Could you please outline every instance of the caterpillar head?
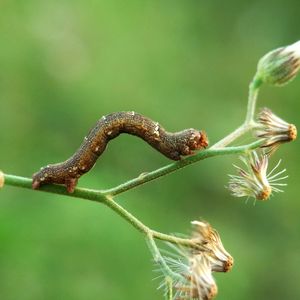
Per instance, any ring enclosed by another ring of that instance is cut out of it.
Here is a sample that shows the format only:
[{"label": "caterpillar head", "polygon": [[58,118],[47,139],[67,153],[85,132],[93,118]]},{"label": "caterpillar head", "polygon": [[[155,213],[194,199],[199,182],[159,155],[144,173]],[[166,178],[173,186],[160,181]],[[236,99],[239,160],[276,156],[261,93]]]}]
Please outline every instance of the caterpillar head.
[{"label": "caterpillar head", "polygon": [[199,150],[207,147],[209,142],[208,143],[208,138],[206,132],[204,131],[198,131],[194,129],[190,129],[190,136],[187,145],[188,146],[190,150]]}]

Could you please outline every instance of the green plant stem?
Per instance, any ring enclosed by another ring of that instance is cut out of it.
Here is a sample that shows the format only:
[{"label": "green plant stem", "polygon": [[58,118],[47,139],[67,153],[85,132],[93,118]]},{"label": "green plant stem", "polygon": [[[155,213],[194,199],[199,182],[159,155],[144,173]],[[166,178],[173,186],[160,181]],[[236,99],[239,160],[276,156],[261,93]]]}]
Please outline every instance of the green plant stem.
[{"label": "green plant stem", "polygon": [[[263,143],[261,139],[250,144],[241,146],[229,147],[218,149],[209,149],[201,151],[194,155],[185,157],[181,160],[170,164],[155,170],[141,175],[120,185],[110,189],[102,190],[98,190],[83,188],[75,188],[75,192],[71,194],[67,192],[64,186],[56,185],[42,185],[38,191],[54,193],[74,197],[86,199],[98,202],[103,202],[106,196],[114,196],[124,192],[133,188],[151,181],[194,163],[207,158],[216,156],[234,154],[241,154],[258,147]],[[20,187],[28,189],[32,189],[32,179],[14,175],[4,174],[5,185],[8,185]]]},{"label": "green plant stem", "polygon": [[[79,188],[77,187],[74,192],[74,193],[71,194],[67,192],[65,187],[61,185],[56,185],[52,184],[54,185],[44,185],[40,187],[37,191],[40,191],[52,193],[73,197],[85,199],[98,202],[102,202],[105,200],[105,196],[101,191],[97,190],[90,189],[84,188]],[[18,176],[14,175],[4,174],[4,185],[8,185],[20,187],[28,189],[32,189],[32,179],[30,178]]]},{"label": "green plant stem", "polygon": [[178,273],[173,272],[169,267],[162,256],[151,234],[149,234],[146,236],[146,240],[151,253],[155,262],[156,263],[161,266],[162,271],[166,277],[170,277],[173,279],[178,280],[182,280],[183,278],[183,276]]},{"label": "green plant stem", "polygon": [[259,90],[263,82],[262,81],[257,74],[256,74],[251,82],[249,86],[249,95],[248,99],[247,112],[245,122],[245,124],[249,124],[253,123],[256,105],[257,98]]},{"label": "green plant stem", "polygon": [[[190,239],[185,239],[170,235],[165,234],[151,229],[144,224],[138,219],[117,203],[110,197],[105,195],[100,191],[93,190],[89,189],[77,188],[75,189],[74,193],[70,194],[66,192],[65,187],[57,185],[51,185],[47,186],[42,186],[39,191],[49,192],[68,196],[75,197],[98,202],[104,204],[110,208],[118,214],[138,230],[146,235],[151,234],[154,238],[172,243],[181,245],[186,247],[197,248],[199,247]],[[4,174],[5,184],[10,185],[31,189],[32,179],[13,175]]]},{"label": "green plant stem", "polygon": [[126,220],[139,231],[147,235],[148,234],[151,232],[150,228],[148,227],[144,224],[138,219],[130,213],[124,208],[113,200],[112,197],[110,197],[106,196],[105,199],[104,204],[110,208]]},{"label": "green plant stem", "polygon": [[193,240],[181,238],[172,235],[168,235],[151,229],[130,213],[120,205],[113,200],[111,196],[105,196],[105,200],[102,202],[109,207],[126,220],[132,225],[139,231],[147,236],[151,235],[151,237],[161,240],[191,248],[195,248],[199,249],[200,245],[199,247]]},{"label": "green plant stem", "polygon": [[171,277],[169,276],[168,275],[165,279],[167,288],[166,299],[168,300],[172,300],[173,298],[173,281]]},{"label": "green plant stem", "polygon": [[201,151],[196,154],[192,156],[188,156],[179,161],[170,164],[163,167],[147,173],[143,173],[143,174],[116,187],[101,191],[106,195],[114,196],[134,188],[145,183],[153,180],[173,172],[186,166],[207,158],[212,157],[223,155],[234,154],[241,154],[246,152],[249,150],[254,149],[258,147],[262,144],[261,140],[249,144],[241,146],[230,147],[214,149],[209,149]]},{"label": "green plant stem", "polygon": [[249,124],[244,123],[239,127],[236,129],[231,133],[210,147],[210,149],[217,149],[222,148],[228,145],[241,136],[252,129],[252,126]]},{"label": "green plant stem", "polygon": [[215,149],[222,148],[228,145],[246,133],[254,128],[256,124],[254,120],[255,109],[256,105],[257,98],[260,86],[262,85],[262,81],[259,79],[258,75],[255,75],[249,86],[249,93],[246,116],[244,123],[228,135],[209,148],[211,149]]}]

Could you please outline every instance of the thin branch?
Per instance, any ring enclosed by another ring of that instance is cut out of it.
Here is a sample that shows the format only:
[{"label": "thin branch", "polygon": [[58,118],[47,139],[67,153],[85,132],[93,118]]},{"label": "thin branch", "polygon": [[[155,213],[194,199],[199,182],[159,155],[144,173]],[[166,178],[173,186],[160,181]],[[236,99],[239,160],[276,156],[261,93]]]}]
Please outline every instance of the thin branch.
[{"label": "thin branch", "polygon": [[248,99],[247,112],[245,122],[245,124],[250,124],[254,122],[254,117],[256,105],[257,98],[259,90],[263,82],[261,80],[258,76],[257,74],[256,74],[251,82],[249,86],[249,95]]},{"label": "thin branch", "polygon": [[130,213],[124,208],[113,200],[112,197],[110,197],[106,196],[105,199],[104,204],[109,207],[136,228],[137,230],[146,235],[150,233],[151,233],[151,229],[144,224],[138,219]]},{"label": "thin branch", "polygon": [[122,217],[122,218],[126,220],[139,231],[147,236],[151,235],[151,237],[161,240],[191,248],[198,249],[199,249],[200,245],[199,247],[193,240],[189,239],[180,238],[175,236],[162,233],[151,229],[130,213],[124,208],[113,200],[111,196],[107,196],[103,198],[105,199],[102,203],[109,207]]},{"label": "thin branch", "polygon": [[256,124],[255,125],[254,117],[256,105],[257,98],[260,86],[262,85],[262,81],[255,75],[249,86],[249,94],[247,108],[246,115],[244,123],[232,132],[216,143],[212,146],[211,145],[210,149],[216,149],[224,147],[230,144],[238,138],[240,137],[254,128]]},{"label": "thin branch", "polygon": [[[192,240],[188,239],[180,238],[172,235],[168,235],[157,231],[152,230],[138,219],[117,203],[111,197],[104,195],[101,191],[91,190],[92,189],[76,188],[72,194],[66,192],[65,187],[57,185],[52,185],[46,186],[46,185],[41,187],[40,191],[48,192],[53,193],[94,201],[104,204],[109,207],[138,230],[147,236],[147,235],[151,234],[151,236],[157,239],[184,246],[194,248],[198,248],[197,244],[195,244]],[[20,187],[27,188],[31,189],[31,185],[32,179],[18,176],[4,174],[5,184],[10,185],[14,185]]]},{"label": "thin branch", "polygon": [[184,278],[181,275],[176,273],[171,270],[165,261],[160,252],[151,234],[149,234],[146,236],[146,240],[149,248],[151,252],[155,262],[156,263],[161,267],[161,269],[165,276],[170,276],[172,279],[181,280]]},{"label": "thin branch", "polygon": [[241,146],[230,147],[214,149],[209,149],[201,151],[194,155],[185,157],[181,160],[170,164],[158,169],[141,175],[120,185],[110,189],[105,190],[101,191],[106,195],[114,196],[117,195],[153,180],[173,172],[177,170],[207,158],[216,156],[234,154],[241,154],[258,147],[262,144],[262,140],[259,140],[250,144]]},{"label": "thin branch", "polygon": [[[104,202],[106,197],[105,196],[100,190],[96,190],[84,188],[76,188],[74,192],[71,194],[67,192],[65,187],[61,185],[56,185],[52,184],[54,185],[44,185],[40,187],[37,191],[47,192],[52,193],[73,197],[85,199],[98,202]],[[13,175],[8,174],[4,174],[4,185],[8,185],[20,187],[33,190],[32,189],[32,179],[30,178]]]},{"label": "thin branch", "polygon": [[171,277],[169,276],[168,275],[165,279],[167,289],[166,294],[166,299],[168,300],[172,300],[173,298],[173,281]]},{"label": "thin branch", "polygon": [[186,247],[193,249],[203,250],[203,247],[202,247],[194,241],[190,239],[180,238],[172,235],[168,235],[163,233],[152,230],[150,230],[152,236],[157,239],[160,240],[168,242]]},{"label": "thin branch", "polygon": [[244,124],[239,127],[222,139],[209,148],[212,149],[217,149],[222,148],[228,145],[238,138],[252,129],[252,126],[249,124],[244,123]]}]

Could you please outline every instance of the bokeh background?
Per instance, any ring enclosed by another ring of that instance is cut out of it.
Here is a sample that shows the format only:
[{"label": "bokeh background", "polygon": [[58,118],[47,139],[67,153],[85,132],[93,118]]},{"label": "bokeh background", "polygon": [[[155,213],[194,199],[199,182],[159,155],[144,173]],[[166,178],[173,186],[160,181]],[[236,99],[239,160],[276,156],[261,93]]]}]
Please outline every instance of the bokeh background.
[{"label": "bokeh background", "polygon": [[[156,1],[120,0],[102,1],[44,1],[29,0],[25,1],[1,1],[0,8],[0,168],[6,173],[29,176],[43,165],[64,160],[74,152],[91,126],[103,115],[114,111],[134,110],[155,119],[171,132],[189,127],[205,128],[212,144],[238,126],[244,118],[249,81],[254,74],[258,59],[271,49],[297,41],[300,37],[299,0],[274,1],[268,0],[244,1]],[[7,186],[0,192],[0,298],[4,300],[63,299],[67,300],[98,299],[110,300],[127,299],[163,299],[161,292],[156,290],[159,282],[151,280],[155,277],[150,254],[141,234],[107,208],[96,203]],[[237,160],[236,156],[220,157],[204,161],[120,196],[117,200],[147,224],[155,229],[168,233],[190,233],[190,220],[205,218],[220,232],[225,246],[235,259],[235,266],[229,274],[216,274],[219,290],[218,299],[300,299],[300,264],[299,141],[281,147],[272,160],[273,166],[280,157],[289,174],[288,185],[283,194],[276,194],[269,202],[255,204],[231,197],[224,187]],[[80,180],[80,186],[95,188],[109,188],[146,171],[153,170],[170,162],[140,140],[133,137],[124,135],[111,142],[95,168]],[[259,107],[267,106],[284,119],[299,125],[300,77],[283,88],[263,87],[258,102]]]}]

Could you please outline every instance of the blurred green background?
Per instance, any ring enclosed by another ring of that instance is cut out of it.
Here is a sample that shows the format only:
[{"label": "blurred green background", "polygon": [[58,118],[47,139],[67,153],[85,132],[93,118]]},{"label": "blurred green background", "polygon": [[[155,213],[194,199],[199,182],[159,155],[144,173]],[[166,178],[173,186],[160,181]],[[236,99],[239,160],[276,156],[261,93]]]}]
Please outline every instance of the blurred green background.
[{"label": "blurred green background", "polygon": [[[2,1],[0,6],[0,168],[6,173],[29,176],[43,165],[64,160],[74,152],[89,129],[102,115],[121,110],[134,110],[157,120],[168,130],[174,131],[189,127],[205,128],[212,144],[238,126],[244,118],[249,81],[254,74],[258,59],[271,49],[298,41],[300,36],[299,0],[274,1],[268,0],[246,1],[156,1],[120,0],[102,1],[28,1]],[[161,292],[156,290],[159,282],[151,280],[155,277],[150,254],[141,235],[121,218],[105,207],[91,202],[6,186],[0,193],[0,300],[59,299],[73,300],[92,299],[116,300],[121,299],[163,299]],[[298,184],[300,178],[299,165],[299,141],[281,147],[272,160],[273,166],[280,157],[289,174],[288,185],[283,194],[277,194],[266,203],[246,204],[244,200],[231,197],[225,187],[229,173],[233,172],[232,163],[237,163],[237,156],[220,157],[204,161],[120,196],[118,201],[154,229],[169,233],[189,233],[191,220],[201,217],[210,222],[221,234],[225,247],[235,257],[235,266],[229,274],[216,274],[219,291],[218,299],[300,299],[300,230]],[[112,142],[93,170],[80,180],[79,186],[95,188],[109,188],[146,171],[153,170],[170,162],[137,138],[123,135]],[[300,77],[284,88],[263,87],[258,102],[259,107],[267,106],[288,121],[299,124]]]}]

